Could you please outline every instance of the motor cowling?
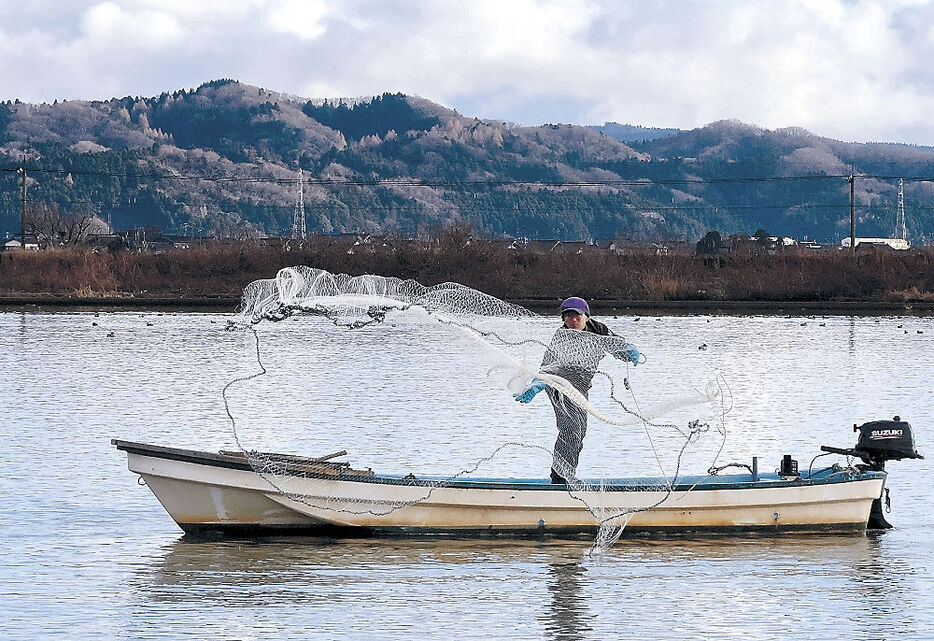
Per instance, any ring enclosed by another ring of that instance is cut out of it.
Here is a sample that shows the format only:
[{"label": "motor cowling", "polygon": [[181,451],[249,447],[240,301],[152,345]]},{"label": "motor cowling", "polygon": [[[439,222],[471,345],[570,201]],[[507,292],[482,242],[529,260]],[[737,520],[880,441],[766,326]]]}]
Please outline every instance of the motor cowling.
[{"label": "motor cowling", "polygon": [[880,461],[924,458],[916,450],[913,434],[909,423],[896,416],[893,420],[871,421],[858,426],[854,424],[854,432],[859,432],[859,436],[855,450],[861,453],[856,455],[868,462],[876,460]]},{"label": "motor cowling", "polygon": [[826,446],[822,446],[821,450],[860,458],[872,469],[882,470],[886,461],[890,460],[915,459],[923,459],[922,455],[917,452],[911,427],[908,422],[901,420],[899,416],[895,416],[892,420],[883,420],[867,422],[861,425],[854,424],[854,432],[860,433],[855,447],[845,449]]}]

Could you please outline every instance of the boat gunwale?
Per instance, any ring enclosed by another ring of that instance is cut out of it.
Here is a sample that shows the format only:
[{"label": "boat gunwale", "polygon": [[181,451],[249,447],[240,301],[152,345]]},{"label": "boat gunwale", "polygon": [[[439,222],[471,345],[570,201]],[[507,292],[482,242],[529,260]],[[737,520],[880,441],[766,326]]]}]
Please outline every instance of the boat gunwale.
[{"label": "boat gunwale", "polygon": [[[675,492],[750,489],[773,489],[787,487],[807,487],[883,479],[887,476],[886,472],[866,470],[853,473],[836,473],[815,478],[814,475],[829,468],[813,471],[810,478],[796,477],[789,479],[773,474],[762,474],[754,481],[751,475],[716,475],[684,477],[670,488]],[[331,481],[357,482],[381,485],[393,485],[466,489],[543,491],[568,491],[568,485],[551,483],[549,479],[460,479],[450,480],[443,477],[420,476],[398,476],[368,473],[363,475],[335,467],[333,473],[314,477],[299,474],[295,475]],[[119,451],[155,458],[258,473],[245,457],[225,454],[155,445],[115,439],[110,441]],[[668,487],[663,477],[647,477],[640,479],[610,479],[590,484],[587,489],[610,492],[649,492],[666,491]]]}]

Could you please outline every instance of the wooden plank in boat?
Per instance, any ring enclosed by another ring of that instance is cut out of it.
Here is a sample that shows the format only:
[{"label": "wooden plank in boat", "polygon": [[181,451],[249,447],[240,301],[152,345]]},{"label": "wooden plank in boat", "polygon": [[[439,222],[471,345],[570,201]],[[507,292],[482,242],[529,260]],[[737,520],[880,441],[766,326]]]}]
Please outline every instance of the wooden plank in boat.
[{"label": "wooden plank in boat", "polygon": [[[347,454],[346,449],[320,457],[306,457],[295,455],[276,453],[257,452],[256,455],[276,464],[281,464],[283,473],[290,474],[301,474],[331,476],[346,476],[369,477],[374,476],[374,472],[370,469],[364,470],[353,470],[347,462],[329,460]],[[239,458],[244,460],[248,460],[247,454],[238,450],[220,450],[219,455]]]},{"label": "wooden plank in boat", "polygon": [[[256,452],[256,455],[276,460],[280,460],[301,463],[325,463],[332,466],[350,467],[350,463],[329,460],[348,454],[346,450],[342,450],[320,457],[306,457],[280,453]],[[220,455],[246,458],[246,454],[242,451],[238,450],[219,450]]]}]

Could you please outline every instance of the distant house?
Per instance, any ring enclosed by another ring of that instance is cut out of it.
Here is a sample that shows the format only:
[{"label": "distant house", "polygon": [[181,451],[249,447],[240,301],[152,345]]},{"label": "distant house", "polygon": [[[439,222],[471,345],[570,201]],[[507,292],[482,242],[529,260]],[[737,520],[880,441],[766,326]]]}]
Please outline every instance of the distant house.
[{"label": "distant house", "polygon": [[592,245],[587,241],[561,241],[551,249],[552,253],[569,254],[575,254],[579,255],[593,251],[599,251],[599,248]]},{"label": "distant house", "polygon": [[152,225],[146,225],[142,227],[134,230],[136,237],[143,242],[147,242],[160,241],[163,237],[163,233],[161,227]]},{"label": "distant house", "polygon": [[743,233],[735,233],[726,238],[724,244],[728,253],[742,255],[757,255],[763,252],[770,254],[783,251],[799,244],[797,240],[791,237],[779,236],[772,236],[761,234],[750,236]]},{"label": "distant house", "polygon": [[202,244],[215,241],[215,237],[169,234],[164,234],[159,226],[146,226],[118,233],[124,240],[125,247],[136,251],[156,253],[161,253],[172,250],[179,249],[187,250],[194,244]]},{"label": "distant house", "polygon": [[554,251],[556,247],[560,245],[561,241],[554,239],[532,239],[528,241],[526,248],[529,251],[537,253],[548,253]]},{"label": "distant house", "polygon": [[[689,251],[689,243],[685,240],[678,239],[676,240],[671,240],[663,241],[663,245],[666,249],[665,253],[672,252],[676,252],[683,253]],[[693,252],[693,242],[690,248]]]},{"label": "distant house", "polygon": [[[877,238],[863,237],[865,238],[855,237],[855,247],[862,245],[884,246],[896,250],[907,250],[911,247],[908,240],[897,238]],[[841,247],[849,248],[851,239],[847,237],[841,240]]]},{"label": "distant house", "polygon": [[[5,241],[3,247],[3,251],[9,251],[22,249],[23,245],[21,241],[21,237],[13,237]],[[28,250],[39,250],[39,245],[37,239],[33,236],[25,236],[25,248]]]},{"label": "distant house", "polygon": [[109,233],[107,234],[89,234],[86,240],[86,244],[95,252],[107,251],[114,252],[124,250],[129,248],[126,236],[118,233]]},{"label": "distant house", "polygon": [[165,237],[172,242],[175,249],[181,249],[185,250],[190,249],[191,241],[191,237],[181,237],[173,235]]},{"label": "distant house", "polygon": [[[372,251],[379,245],[381,239],[372,236],[366,233],[342,233],[329,236],[339,245],[348,246],[346,253],[352,255],[362,250],[366,249]],[[387,241],[383,240],[382,247],[388,247]]]},{"label": "distant house", "polygon": [[176,247],[174,242],[164,237],[160,237],[150,241],[146,241],[144,248],[147,251],[158,254],[175,249]]},{"label": "distant house", "polygon": [[653,251],[658,254],[658,247],[652,245],[648,245],[642,242],[630,239],[618,238],[613,238],[605,248],[609,251],[618,256],[625,255],[640,254],[644,254],[648,251]]},{"label": "distant house", "polygon": [[506,249],[512,251],[519,251],[527,249],[530,239],[525,236],[516,238],[508,237],[504,239]]},{"label": "distant house", "polygon": [[798,242],[798,246],[803,249],[807,250],[811,250],[815,251],[823,249],[823,246],[815,240],[808,240],[806,239]]},{"label": "distant house", "polygon": [[372,243],[373,239],[370,234],[352,233],[341,233],[334,236],[334,237],[338,243],[343,243],[350,244],[354,246],[367,245]]}]

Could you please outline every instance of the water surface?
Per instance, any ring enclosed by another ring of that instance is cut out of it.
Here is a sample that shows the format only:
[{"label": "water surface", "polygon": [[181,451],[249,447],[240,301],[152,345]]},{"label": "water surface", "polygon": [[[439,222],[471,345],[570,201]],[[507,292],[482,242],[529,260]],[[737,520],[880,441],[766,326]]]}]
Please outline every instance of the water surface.
[{"label": "water surface", "polygon": [[[933,452],[930,380],[934,369],[934,329],[925,318],[672,316],[603,318],[647,354],[647,363],[627,373],[637,401],[650,404],[721,377],[728,383],[734,406],[722,421],[728,437],[720,462],[760,459],[767,470],[788,452],[806,465],[822,444],[853,445],[852,423],[900,415],[913,424],[924,460],[889,463],[895,530],[869,535],[715,539],[623,540],[602,555],[590,556],[585,542],[285,539],[250,541],[187,541],[151,494],[126,469],[125,456],[110,445],[111,437],[210,450],[237,446],[219,390],[234,378],[257,371],[249,336],[225,331],[222,314],[60,313],[0,313],[0,396],[4,401],[0,479],[0,638],[136,639],[437,638],[600,639],[620,637],[710,639],[802,637],[910,639],[934,637],[934,511],[929,495]],[[310,454],[349,448],[352,462],[394,472],[452,472],[479,459],[495,443],[513,440],[549,449],[555,435],[547,402],[519,406],[482,376],[482,364],[466,358],[460,344],[437,343],[404,331],[388,345],[375,333],[353,351],[334,352],[334,335],[296,323],[263,333],[262,354],[269,376],[232,386],[230,397],[240,436],[251,443],[289,445]],[[645,432],[591,424],[580,469],[591,476],[658,473]],[[480,472],[532,476],[547,475],[547,452],[514,447]],[[686,473],[703,473],[720,441],[714,432],[687,455]],[[652,441],[668,453],[677,440],[658,431]],[[555,323],[545,318],[531,329],[547,337]]]}]

